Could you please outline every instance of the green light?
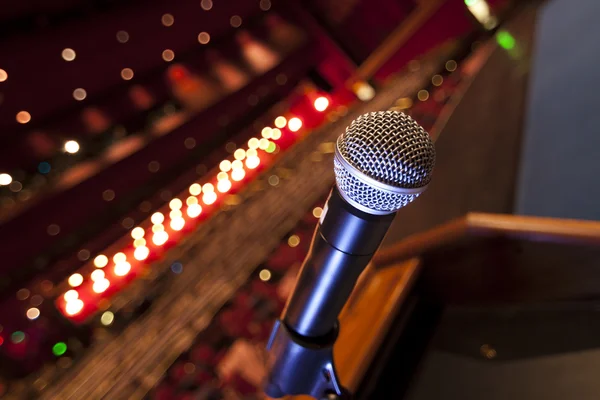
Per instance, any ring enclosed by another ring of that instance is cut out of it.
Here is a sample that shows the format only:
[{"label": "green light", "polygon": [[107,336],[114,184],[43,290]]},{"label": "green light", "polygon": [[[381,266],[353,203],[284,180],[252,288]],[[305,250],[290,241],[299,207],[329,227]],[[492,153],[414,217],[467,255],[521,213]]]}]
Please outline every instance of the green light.
[{"label": "green light", "polygon": [[17,344],[22,342],[25,340],[25,336],[24,332],[20,331],[16,331],[11,334],[11,339],[13,343]]},{"label": "green light", "polygon": [[499,45],[506,50],[510,50],[514,49],[516,42],[515,38],[508,32],[503,30],[498,32],[496,36],[496,40]]},{"label": "green light", "polygon": [[464,0],[465,5],[469,7],[474,5],[480,1],[481,0]]},{"label": "green light", "polygon": [[59,356],[63,355],[67,350],[67,345],[63,342],[59,342],[55,344],[52,349],[53,354],[58,357]]},{"label": "green light", "polygon": [[265,151],[268,153],[273,153],[276,149],[276,144],[274,142],[270,142],[269,145]]}]

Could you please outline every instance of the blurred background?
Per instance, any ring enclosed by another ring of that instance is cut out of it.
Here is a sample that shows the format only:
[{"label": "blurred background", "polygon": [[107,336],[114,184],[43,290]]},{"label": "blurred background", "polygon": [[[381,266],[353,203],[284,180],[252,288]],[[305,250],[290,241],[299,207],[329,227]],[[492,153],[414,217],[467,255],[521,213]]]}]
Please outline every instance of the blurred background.
[{"label": "blurred background", "polygon": [[[597,56],[589,53],[597,36],[588,31],[599,9],[593,1],[568,1],[454,0],[147,0],[24,0],[0,5],[0,399],[261,399],[265,343],[290,291],[333,180],[332,160],[334,141],[354,117],[368,111],[391,109],[411,114],[439,143],[435,182],[421,200],[407,208],[389,233],[386,245],[472,210],[597,219],[600,191],[594,181],[597,115],[588,107],[598,100]],[[564,144],[564,134],[574,139]]]}]

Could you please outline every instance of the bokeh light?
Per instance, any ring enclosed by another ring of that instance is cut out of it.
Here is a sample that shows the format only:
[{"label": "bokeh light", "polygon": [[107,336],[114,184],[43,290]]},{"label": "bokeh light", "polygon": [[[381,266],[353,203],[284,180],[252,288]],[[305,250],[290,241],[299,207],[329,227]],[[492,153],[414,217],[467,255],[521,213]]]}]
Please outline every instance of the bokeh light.
[{"label": "bokeh light", "polygon": [[186,212],[187,212],[187,214],[190,218],[194,218],[198,217],[201,213],[202,211],[202,207],[198,204],[193,204],[189,205]]},{"label": "bokeh light", "polygon": [[76,287],[80,286],[83,282],[83,277],[81,274],[77,273],[73,274],[68,278],[68,284],[72,287]]},{"label": "bokeh light", "polygon": [[96,256],[94,260],[94,263],[95,267],[100,268],[104,268],[108,263],[108,259],[105,255],[99,254],[101,255]]},{"label": "bokeh light", "polygon": [[222,160],[219,166],[220,170],[224,172],[228,172],[230,171],[232,167],[232,163],[228,160]]},{"label": "bokeh light", "polygon": [[189,191],[190,195],[195,196],[199,195],[201,192],[201,187],[199,184],[195,183],[189,187]]},{"label": "bokeh light", "polygon": [[158,211],[151,216],[151,222],[154,224],[162,224],[164,221],[164,215]]},{"label": "bokeh light", "polygon": [[314,102],[314,107],[317,111],[322,112],[326,110],[329,106],[329,101],[326,97],[322,96],[320,97],[318,97]]},{"label": "bokeh light", "polygon": [[67,153],[74,154],[76,153],[80,150],[80,146],[78,142],[74,140],[70,140],[64,143],[64,149]]},{"label": "bokeh light", "polygon": [[288,127],[290,131],[295,132],[296,132],[301,129],[302,125],[302,121],[297,117],[292,117],[288,122]]},{"label": "bokeh light", "polygon": [[169,207],[173,210],[180,210],[183,205],[182,201],[178,198],[173,198],[169,203]]},{"label": "bokeh light", "polygon": [[103,325],[108,326],[112,324],[114,320],[114,313],[110,311],[105,311],[101,316],[100,320],[102,324]]},{"label": "bokeh light", "polygon": [[167,232],[163,230],[164,231],[155,232],[152,238],[152,242],[156,245],[159,246],[164,245],[167,241],[169,236],[168,236]]},{"label": "bokeh light", "polygon": [[92,286],[92,290],[96,293],[100,294],[106,291],[110,285],[110,281],[108,279],[104,278],[105,279],[96,280]]},{"label": "bokeh light", "polygon": [[115,264],[119,263],[127,261],[126,260],[126,255],[122,252],[117,252],[113,257],[113,261]]},{"label": "bokeh light", "polygon": [[32,307],[27,310],[26,315],[29,320],[33,320],[37,319],[40,315],[40,311],[38,308]]},{"label": "bokeh light", "polygon": [[274,125],[278,128],[283,128],[286,126],[287,120],[284,116],[278,116],[274,121]]},{"label": "bokeh light", "polygon": [[263,281],[268,281],[271,279],[272,275],[270,271],[266,269],[264,269],[259,272],[259,278]]},{"label": "bokeh light", "polygon": [[185,221],[182,217],[178,217],[173,219],[170,221],[170,227],[175,231],[180,231],[185,225]]},{"label": "bokeh light", "polygon": [[104,270],[100,269],[96,269],[95,272],[94,270],[90,276],[92,280],[93,281],[95,282],[101,280],[105,278],[105,275]]},{"label": "bokeh light", "polygon": [[75,300],[69,301],[67,302],[65,306],[65,311],[67,315],[72,316],[78,314],[83,308],[84,304],[82,300],[78,299],[73,299]]},{"label": "bokeh light", "polygon": [[213,204],[216,200],[217,198],[217,194],[214,192],[207,192],[206,194],[205,192],[202,198],[202,201],[207,205]]},{"label": "bokeh light", "polygon": [[277,140],[281,138],[281,131],[278,129],[276,128],[272,130],[271,137],[273,140]]},{"label": "bokeh light", "polygon": [[217,185],[217,190],[221,193],[225,193],[231,189],[232,185],[230,180],[228,179],[223,179],[225,180],[220,180]]},{"label": "bokeh light", "polygon": [[124,261],[122,262],[116,263],[113,271],[116,276],[125,276],[131,269],[131,265],[128,261]]},{"label": "bokeh light", "polygon": [[149,248],[144,245],[142,245],[138,247],[137,246],[134,252],[134,258],[139,261],[142,261],[146,259],[149,255]]},{"label": "bokeh light", "polygon": [[4,186],[9,185],[12,181],[12,176],[6,173],[2,173],[1,175],[0,173],[0,186]]},{"label": "bokeh light", "polygon": [[234,169],[231,174],[231,178],[235,181],[241,181],[245,176],[245,172],[244,170],[240,168],[241,169]]},{"label": "bokeh light", "polygon": [[131,235],[133,239],[139,239],[143,238],[145,234],[145,230],[144,229],[140,227],[136,227],[131,231]]},{"label": "bokeh light", "polygon": [[67,302],[69,302],[75,300],[79,298],[79,294],[76,290],[70,289],[72,290],[68,290],[63,296],[63,299]]}]

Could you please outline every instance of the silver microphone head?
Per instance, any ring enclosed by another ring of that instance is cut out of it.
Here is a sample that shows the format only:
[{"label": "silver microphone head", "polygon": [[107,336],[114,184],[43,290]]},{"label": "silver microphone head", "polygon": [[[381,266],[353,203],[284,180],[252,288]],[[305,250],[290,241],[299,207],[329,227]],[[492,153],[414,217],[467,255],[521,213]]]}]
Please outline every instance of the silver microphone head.
[{"label": "silver microphone head", "polygon": [[365,113],[354,120],[342,135],[338,138],[335,150],[334,165],[336,184],[343,198],[358,209],[371,214],[381,215],[393,213],[416,199],[426,188],[430,180],[435,161],[435,153],[434,146],[427,132],[409,116],[395,111]]}]

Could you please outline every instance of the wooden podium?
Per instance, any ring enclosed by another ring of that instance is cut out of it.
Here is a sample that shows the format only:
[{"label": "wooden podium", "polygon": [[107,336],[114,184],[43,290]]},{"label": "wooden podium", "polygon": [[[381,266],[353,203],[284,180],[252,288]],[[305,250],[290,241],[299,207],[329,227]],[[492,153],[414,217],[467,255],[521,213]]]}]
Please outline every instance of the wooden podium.
[{"label": "wooden podium", "polygon": [[[407,237],[396,245],[379,251],[359,281],[352,296],[341,315],[341,332],[334,351],[335,360],[342,383],[356,395],[356,399],[374,398],[372,393],[383,365],[388,357],[398,357],[398,353],[390,354],[392,347],[404,347],[410,354],[402,358],[400,370],[406,373],[399,380],[405,379],[407,386],[419,360],[419,349],[426,345],[427,335],[421,334],[435,325],[436,309],[449,304],[470,304],[485,305],[589,298],[600,295],[600,222],[594,222],[495,214],[469,213],[462,217],[425,232]],[[427,316],[417,315],[420,302],[435,306],[428,309]]]}]

